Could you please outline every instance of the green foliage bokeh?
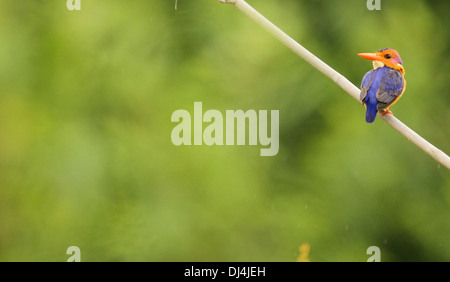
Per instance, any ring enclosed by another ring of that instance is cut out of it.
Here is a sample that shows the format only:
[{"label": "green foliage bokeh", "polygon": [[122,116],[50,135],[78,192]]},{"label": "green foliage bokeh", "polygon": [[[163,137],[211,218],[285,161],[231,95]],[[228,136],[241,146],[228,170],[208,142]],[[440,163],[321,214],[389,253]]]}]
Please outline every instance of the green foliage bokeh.
[{"label": "green foliage bokeh", "polygon": [[[74,245],[80,248],[82,261],[295,261],[300,244],[309,243],[311,261],[366,261],[368,246],[379,246],[382,261],[450,261],[450,172],[379,119],[372,126],[364,123],[364,108],[331,81],[301,59],[234,7],[211,0],[178,0],[177,11],[172,0],[115,0],[81,1],[82,11],[68,11],[64,1],[6,1],[0,3],[0,261],[65,261],[67,248]],[[403,98],[391,109],[398,118],[446,153],[450,152],[450,100],[447,88],[449,64],[449,1],[406,1],[382,0],[382,11],[368,11],[365,1],[290,0],[270,1],[248,1],[255,8],[309,50],[358,86],[364,74],[372,67],[370,62],[357,56],[358,52],[372,52],[389,47],[400,51],[406,71],[407,88]],[[174,146],[171,141],[171,114],[179,108],[192,112],[194,101],[202,101],[204,110],[280,110],[280,151],[275,157],[260,157],[260,146]]]}]

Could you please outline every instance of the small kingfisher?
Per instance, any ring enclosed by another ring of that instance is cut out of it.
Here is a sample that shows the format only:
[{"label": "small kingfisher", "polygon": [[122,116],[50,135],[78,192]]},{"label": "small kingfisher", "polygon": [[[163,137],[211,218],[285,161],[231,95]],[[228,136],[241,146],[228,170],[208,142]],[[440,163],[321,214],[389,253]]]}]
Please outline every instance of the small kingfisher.
[{"label": "small kingfisher", "polygon": [[362,81],[360,97],[361,102],[366,106],[366,115],[365,119],[367,123],[373,123],[376,117],[378,111],[382,111],[382,115],[389,113],[389,114],[393,114],[389,109],[402,95],[406,87],[405,72],[402,61],[397,51],[389,48],[379,50],[375,53],[359,53],[358,55],[362,57],[373,61],[373,65],[374,69],[366,73]]}]

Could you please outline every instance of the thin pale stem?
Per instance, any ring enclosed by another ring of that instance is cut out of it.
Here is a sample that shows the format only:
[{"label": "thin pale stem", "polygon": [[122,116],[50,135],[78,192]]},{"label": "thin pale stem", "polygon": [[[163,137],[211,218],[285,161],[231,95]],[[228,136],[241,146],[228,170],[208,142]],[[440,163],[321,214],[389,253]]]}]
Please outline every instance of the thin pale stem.
[{"label": "thin pale stem", "polygon": [[[234,4],[238,9],[251,18],[265,29],[290,49],[333,81],[345,91],[358,101],[361,102],[359,97],[360,89],[353,84],[346,78],[322,61],[277,27],[243,0],[220,0],[218,2]],[[383,120],[393,128],[399,132],[418,147],[428,154],[441,164],[450,170],[450,157],[412,130],[391,114],[387,114],[382,116],[379,114],[382,120]]]}]

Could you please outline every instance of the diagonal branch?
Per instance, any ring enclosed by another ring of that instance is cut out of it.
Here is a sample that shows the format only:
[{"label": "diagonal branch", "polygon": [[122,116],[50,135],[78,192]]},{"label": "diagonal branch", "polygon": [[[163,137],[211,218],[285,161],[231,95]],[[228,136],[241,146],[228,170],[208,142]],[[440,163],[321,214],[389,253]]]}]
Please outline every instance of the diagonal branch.
[{"label": "diagonal branch", "polygon": [[[281,30],[243,0],[219,0],[219,2],[233,4],[241,11],[255,21],[290,49],[321,72],[328,77],[355,99],[361,102],[359,97],[360,89],[354,85],[345,77],[336,71],[318,58]],[[450,169],[450,157],[412,130],[391,114],[382,115],[378,114],[379,117],[413,143],[432,157],[441,164]]]}]

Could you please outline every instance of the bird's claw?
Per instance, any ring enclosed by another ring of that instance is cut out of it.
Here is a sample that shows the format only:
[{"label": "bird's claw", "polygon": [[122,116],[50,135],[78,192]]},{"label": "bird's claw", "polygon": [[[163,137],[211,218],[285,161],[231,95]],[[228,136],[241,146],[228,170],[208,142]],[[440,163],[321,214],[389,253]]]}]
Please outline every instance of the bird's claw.
[{"label": "bird's claw", "polygon": [[389,109],[385,109],[383,113],[380,115],[384,116],[385,114],[389,114],[393,115],[393,114]]}]

